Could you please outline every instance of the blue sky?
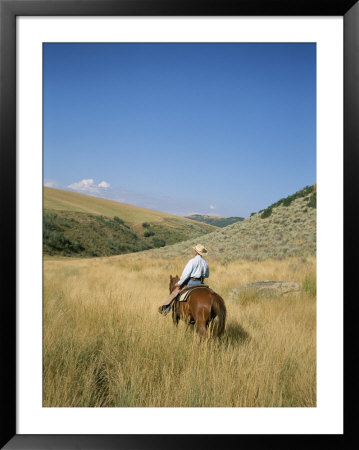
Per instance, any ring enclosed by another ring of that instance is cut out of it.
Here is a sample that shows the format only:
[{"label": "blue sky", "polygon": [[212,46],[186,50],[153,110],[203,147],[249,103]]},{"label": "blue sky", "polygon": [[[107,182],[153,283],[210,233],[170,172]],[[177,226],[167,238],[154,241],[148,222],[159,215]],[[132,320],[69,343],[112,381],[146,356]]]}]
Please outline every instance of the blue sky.
[{"label": "blue sky", "polygon": [[44,185],[81,192],[179,215],[195,213],[246,217],[280,199],[316,182],[316,44],[49,44],[44,44]]}]

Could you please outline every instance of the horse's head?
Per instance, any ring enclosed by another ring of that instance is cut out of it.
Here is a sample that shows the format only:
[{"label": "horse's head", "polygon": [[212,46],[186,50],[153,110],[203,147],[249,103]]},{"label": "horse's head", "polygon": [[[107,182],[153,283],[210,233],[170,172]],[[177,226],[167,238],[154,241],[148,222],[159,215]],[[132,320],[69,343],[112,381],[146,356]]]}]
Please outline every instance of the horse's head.
[{"label": "horse's head", "polygon": [[177,283],[179,279],[178,275],[177,275],[174,277],[173,278],[171,274],[170,276],[170,280],[169,287],[170,294],[175,288],[175,284]]}]

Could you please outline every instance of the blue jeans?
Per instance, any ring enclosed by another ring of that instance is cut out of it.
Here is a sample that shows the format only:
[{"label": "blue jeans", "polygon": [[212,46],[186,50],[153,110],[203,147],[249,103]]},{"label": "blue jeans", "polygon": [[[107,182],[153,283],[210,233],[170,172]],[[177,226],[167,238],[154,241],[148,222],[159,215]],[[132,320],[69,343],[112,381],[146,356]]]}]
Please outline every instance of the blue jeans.
[{"label": "blue jeans", "polygon": [[201,284],[201,281],[199,280],[189,280],[189,283],[188,281],[187,286],[192,285]]}]

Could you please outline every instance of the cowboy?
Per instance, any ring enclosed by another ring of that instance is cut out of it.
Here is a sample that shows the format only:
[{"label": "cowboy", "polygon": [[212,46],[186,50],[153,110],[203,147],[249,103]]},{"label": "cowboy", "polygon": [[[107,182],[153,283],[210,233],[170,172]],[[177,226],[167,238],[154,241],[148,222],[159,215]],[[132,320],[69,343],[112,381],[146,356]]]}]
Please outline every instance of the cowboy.
[{"label": "cowboy", "polygon": [[209,277],[209,267],[207,262],[203,256],[208,252],[202,244],[198,244],[193,248],[195,256],[191,259],[187,263],[179,280],[176,284],[176,286],[181,287],[188,285],[197,284],[202,284],[204,279]]},{"label": "cowboy", "polygon": [[170,305],[175,297],[176,298],[179,292],[182,287],[191,285],[202,284],[204,279],[209,277],[209,267],[207,262],[204,258],[204,256],[207,252],[207,249],[202,244],[197,244],[194,248],[194,257],[188,261],[185,267],[179,280],[175,285],[177,288],[170,295],[160,307],[158,312],[167,314],[170,309]]}]

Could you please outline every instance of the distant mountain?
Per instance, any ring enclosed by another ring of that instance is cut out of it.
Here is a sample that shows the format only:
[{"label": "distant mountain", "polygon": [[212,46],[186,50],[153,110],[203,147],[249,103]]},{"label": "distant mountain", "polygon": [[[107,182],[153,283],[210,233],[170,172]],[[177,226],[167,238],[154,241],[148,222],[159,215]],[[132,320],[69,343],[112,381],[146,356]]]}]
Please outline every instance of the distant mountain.
[{"label": "distant mountain", "polygon": [[[316,251],[316,184],[305,188],[269,206],[265,209],[253,214],[244,220],[202,236],[200,241],[208,250],[208,258],[218,259],[224,263],[233,260],[241,258],[246,259],[261,260],[269,258],[280,258],[297,255],[315,255]],[[180,256],[188,257],[188,250],[199,240],[191,240],[152,251],[153,257],[171,258]]]},{"label": "distant mountain", "polygon": [[225,227],[234,223],[241,221],[245,220],[244,219],[243,217],[224,217],[218,216],[204,215],[194,214],[189,216],[185,216],[185,219],[186,218],[200,222],[205,223],[218,227]]},{"label": "distant mountain", "polygon": [[211,225],[194,221],[184,218],[101,198],[73,192],[45,187],[43,199],[44,208],[43,215],[43,250],[45,254],[51,255],[74,256],[107,256],[140,251],[161,247],[201,236],[216,229]]}]

